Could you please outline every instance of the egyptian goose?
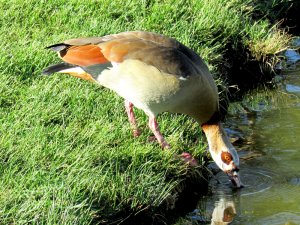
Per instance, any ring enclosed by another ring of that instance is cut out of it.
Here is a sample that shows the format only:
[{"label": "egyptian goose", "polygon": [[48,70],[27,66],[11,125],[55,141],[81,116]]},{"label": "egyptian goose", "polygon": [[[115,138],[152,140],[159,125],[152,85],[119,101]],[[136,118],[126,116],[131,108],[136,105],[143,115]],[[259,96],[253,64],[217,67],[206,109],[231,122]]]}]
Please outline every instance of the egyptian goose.
[{"label": "egyptian goose", "polygon": [[[50,66],[43,71],[44,74],[61,73],[66,73],[76,77],[95,82],[114,91],[125,99],[125,106],[135,137],[140,134],[133,110],[133,106],[143,110],[149,117],[149,126],[162,148],[171,148],[161,133],[156,118],[158,114],[163,112],[180,113],[188,115],[195,119],[201,126],[207,138],[211,155],[218,167],[228,174],[233,184],[237,187],[241,187],[238,171],[239,159],[237,152],[230,142],[220,122],[217,87],[207,67],[201,58],[193,51],[176,40],[159,34],[140,31],[133,31],[99,37],[72,39],[47,47],[57,52],[63,63]],[[190,157],[186,152],[183,157]]]}]

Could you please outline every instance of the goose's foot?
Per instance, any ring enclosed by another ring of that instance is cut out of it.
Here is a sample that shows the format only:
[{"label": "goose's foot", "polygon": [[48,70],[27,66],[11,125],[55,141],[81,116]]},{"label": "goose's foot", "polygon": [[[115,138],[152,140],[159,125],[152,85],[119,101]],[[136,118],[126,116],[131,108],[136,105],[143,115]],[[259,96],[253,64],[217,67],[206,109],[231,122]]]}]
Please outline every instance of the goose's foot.
[{"label": "goose's foot", "polygon": [[[149,119],[149,124],[148,122],[149,127],[153,133],[154,135],[154,136],[163,149],[170,149],[170,145],[169,144],[164,138],[159,129],[159,127],[155,117],[154,116],[150,116]],[[151,138],[152,140],[151,136],[148,140]]]},{"label": "goose's foot", "polygon": [[197,161],[190,153],[184,152],[183,152],[180,156],[182,160],[190,165],[190,166],[195,167],[199,165]]},{"label": "goose's foot", "polygon": [[128,117],[130,123],[132,128],[133,128],[133,136],[136,137],[140,136],[141,132],[138,127],[137,124],[137,120],[136,122],[135,115],[133,109],[133,103],[129,102],[130,101],[125,100],[125,107]]},{"label": "goose's foot", "polygon": [[141,131],[138,129],[133,129],[133,136],[135,137],[139,137],[141,135]]}]

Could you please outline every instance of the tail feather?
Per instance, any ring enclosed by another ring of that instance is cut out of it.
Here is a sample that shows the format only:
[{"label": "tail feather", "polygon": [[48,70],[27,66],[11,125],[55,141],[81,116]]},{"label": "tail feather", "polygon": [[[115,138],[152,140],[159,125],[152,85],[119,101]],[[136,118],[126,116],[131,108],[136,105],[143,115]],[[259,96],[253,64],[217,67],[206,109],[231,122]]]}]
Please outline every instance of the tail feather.
[{"label": "tail feather", "polygon": [[78,66],[66,63],[61,63],[53,65],[52,65],[44,69],[42,72],[43,75],[50,75],[54,73],[59,72],[63,70],[70,69],[77,67]]},{"label": "tail feather", "polygon": [[58,43],[60,44],[56,44],[46,47],[46,49],[50,49],[54,51],[59,52],[66,49],[70,47],[71,45],[66,44],[62,43]]}]

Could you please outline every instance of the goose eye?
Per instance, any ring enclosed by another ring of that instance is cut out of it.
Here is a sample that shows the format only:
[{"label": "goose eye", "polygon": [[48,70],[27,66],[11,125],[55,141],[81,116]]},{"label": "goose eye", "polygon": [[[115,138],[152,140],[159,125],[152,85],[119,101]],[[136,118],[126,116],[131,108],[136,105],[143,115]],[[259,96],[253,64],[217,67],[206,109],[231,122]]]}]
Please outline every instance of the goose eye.
[{"label": "goose eye", "polygon": [[221,154],[221,158],[224,163],[228,165],[233,159],[232,155],[228,152],[222,152]]}]

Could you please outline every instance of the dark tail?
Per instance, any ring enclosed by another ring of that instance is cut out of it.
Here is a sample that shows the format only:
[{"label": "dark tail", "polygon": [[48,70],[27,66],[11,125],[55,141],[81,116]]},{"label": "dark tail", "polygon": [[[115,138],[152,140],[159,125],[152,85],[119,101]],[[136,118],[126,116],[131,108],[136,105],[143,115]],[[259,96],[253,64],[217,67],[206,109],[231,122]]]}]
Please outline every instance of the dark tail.
[{"label": "dark tail", "polygon": [[43,75],[50,75],[56,72],[62,71],[63,70],[73,68],[78,66],[66,63],[60,63],[58,64],[52,65],[44,69],[42,72]]},{"label": "dark tail", "polygon": [[56,44],[49,46],[47,46],[46,49],[50,49],[57,52],[64,50],[70,47],[71,45],[66,44],[62,43],[58,43],[60,44]]},{"label": "dark tail", "polygon": [[61,43],[57,44],[56,44],[46,47],[46,49],[50,49],[54,51],[59,52],[57,53],[61,56],[59,57],[64,57],[64,56],[67,52],[67,50],[72,46],[67,44]]}]

